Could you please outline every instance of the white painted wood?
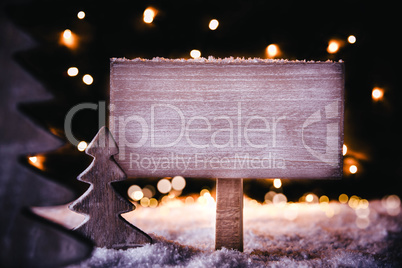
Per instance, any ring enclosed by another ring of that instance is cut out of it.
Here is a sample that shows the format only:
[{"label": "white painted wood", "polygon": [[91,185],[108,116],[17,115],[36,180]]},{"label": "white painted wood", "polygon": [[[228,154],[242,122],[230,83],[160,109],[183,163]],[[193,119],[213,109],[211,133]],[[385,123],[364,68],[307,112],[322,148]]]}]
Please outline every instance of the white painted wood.
[{"label": "white painted wood", "polygon": [[340,177],[342,173],[343,117],[344,103],[343,97],[344,79],[343,63],[334,62],[310,62],[247,60],[212,60],[196,61],[174,60],[135,60],[111,59],[109,127],[119,146],[120,152],[115,158],[129,177],[159,177],[181,175],[187,177],[234,178],[317,178]]},{"label": "white painted wood", "polygon": [[216,224],[215,247],[217,251],[223,247],[243,251],[243,180],[237,178],[233,179],[229,179],[216,179],[216,186],[217,205],[216,212]]}]

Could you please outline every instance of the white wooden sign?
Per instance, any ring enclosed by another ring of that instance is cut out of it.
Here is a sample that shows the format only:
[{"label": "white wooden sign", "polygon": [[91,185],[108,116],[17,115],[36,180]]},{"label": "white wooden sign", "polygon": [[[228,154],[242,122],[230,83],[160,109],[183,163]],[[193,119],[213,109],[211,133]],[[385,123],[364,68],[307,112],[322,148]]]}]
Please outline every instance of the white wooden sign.
[{"label": "white wooden sign", "polygon": [[343,62],[319,62],[217,59],[211,60],[140,60],[111,59],[109,127],[121,151],[115,158],[129,177],[160,177],[180,175],[187,177],[222,178],[319,178],[340,177],[342,173],[343,118],[344,102],[343,91],[344,85]]}]

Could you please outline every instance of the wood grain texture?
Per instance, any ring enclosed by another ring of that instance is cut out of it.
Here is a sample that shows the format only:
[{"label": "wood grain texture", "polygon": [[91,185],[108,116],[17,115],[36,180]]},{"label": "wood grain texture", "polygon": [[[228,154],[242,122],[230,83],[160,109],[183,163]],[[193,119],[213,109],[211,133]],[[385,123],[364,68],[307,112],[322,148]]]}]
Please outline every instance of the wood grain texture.
[{"label": "wood grain texture", "polygon": [[223,247],[230,249],[235,249],[243,252],[243,179],[225,179],[217,179],[216,182],[217,205],[216,214],[216,225],[215,246],[216,250],[220,249]]},{"label": "wood grain texture", "polygon": [[188,177],[233,178],[319,178],[340,177],[342,173],[343,119],[344,103],[343,99],[344,77],[343,63],[321,62],[317,63],[284,61],[244,60],[214,60],[196,61],[174,60],[133,60],[111,59],[109,127],[120,148],[116,160],[129,177],[159,177],[180,175]]},{"label": "wood grain texture", "polygon": [[74,230],[93,240],[96,246],[100,247],[115,248],[120,248],[135,247],[147,243],[151,243],[151,238],[139,229],[129,223],[120,216],[121,213],[128,212],[136,207],[119,195],[113,188],[112,183],[118,181],[124,180],[126,176],[124,172],[113,159],[113,155],[118,154],[118,149],[116,144],[107,128],[102,127],[87,148],[86,153],[94,157],[93,163],[83,172],[79,175],[78,180],[89,183],[90,187],[85,193],[70,206],[71,210],[87,215],[86,221]]}]

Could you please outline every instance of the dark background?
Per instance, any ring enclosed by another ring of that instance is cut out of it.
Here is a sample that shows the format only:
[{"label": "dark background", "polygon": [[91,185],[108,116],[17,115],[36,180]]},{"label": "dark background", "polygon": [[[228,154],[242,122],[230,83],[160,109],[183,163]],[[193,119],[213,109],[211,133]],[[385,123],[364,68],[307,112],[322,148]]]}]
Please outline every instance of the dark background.
[{"label": "dark background", "polygon": [[[346,70],[345,95],[345,142],[349,150],[345,158],[354,161],[359,168],[356,174],[345,173],[341,180],[283,180],[284,186],[277,191],[283,191],[290,200],[296,200],[308,191],[335,199],[342,193],[359,195],[363,198],[376,199],[388,194],[402,194],[402,164],[400,131],[401,123],[401,92],[399,79],[400,39],[399,5],[394,1],[338,1],[334,2],[312,1],[180,1],[153,0],[146,1],[2,1],[0,5],[0,119],[1,187],[2,207],[5,217],[11,219],[2,229],[9,230],[14,218],[23,208],[35,205],[51,205],[64,204],[78,198],[88,186],[75,179],[90,163],[92,159],[65,141],[64,118],[69,109],[78,103],[108,100],[109,57],[144,57],[188,58],[192,49],[199,49],[204,57],[265,57],[266,46],[275,42],[281,49],[281,58],[305,60],[344,60]],[[73,133],[79,139],[89,142],[99,129],[96,111],[85,110],[77,114],[73,121]],[[245,180],[244,191],[249,196],[263,202],[264,194],[272,188],[272,180]],[[205,186],[213,189],[216,180],[188,180],[183,195],[198,192]],[[60,35],[68,28],[80,38],[77,48],[71,49],[59,43]],[[144,10],[150,6],[159,11],[152,24],[145,24],[142,19]],[[156,184],[159,178],[145,178],[121,184],[122,193],[132,183],[141,185]],[[335,55],[326,51],[330,39],[340,39],[345,43]],[[43,167],[39,169],[30,165],[27,158],[32,155],[44,156]],[[370,94],[375,86],[384,89],[383,101],[374,102]],[[94,82],[91,86],[85,85],[81,80],[84,73],[92,74]],[[79,67],[80,73],[75,77],[68,77],[66,70],[72,66]],[[214,31],[209,30],[208,23],[213,17],[219,20],[219,27]],[[346,40],[352,33],[358,41],[350,45]],[[87,16],[80,21],[76,14],[82,9]]]}]

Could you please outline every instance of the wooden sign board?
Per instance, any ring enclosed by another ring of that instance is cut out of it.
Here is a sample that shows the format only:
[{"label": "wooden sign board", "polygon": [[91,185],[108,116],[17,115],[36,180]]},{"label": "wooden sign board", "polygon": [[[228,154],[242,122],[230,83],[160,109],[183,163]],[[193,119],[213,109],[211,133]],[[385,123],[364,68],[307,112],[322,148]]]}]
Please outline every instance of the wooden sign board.
[{"label": "wooden sign board", "polygon": [[342,173],[343,119],[344,102],[343,91],[344,87],[343,62],[321,62],[219,59],[205,60],[173,60],[111,59],[109,127],[121,151],[115,158],[129,177],[160,177],[180,175],[187,177],[220,178],[319,178],[340,177]]}]

